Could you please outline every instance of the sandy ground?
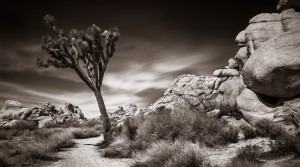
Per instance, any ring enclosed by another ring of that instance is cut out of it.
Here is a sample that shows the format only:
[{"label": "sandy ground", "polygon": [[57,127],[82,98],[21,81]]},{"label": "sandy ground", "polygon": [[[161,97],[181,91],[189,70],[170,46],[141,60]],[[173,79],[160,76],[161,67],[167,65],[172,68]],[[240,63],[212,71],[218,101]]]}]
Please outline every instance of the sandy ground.
[{"label": "sandy ground", "polygon": [[103,141],[103,137],[94,137],[96,138],[81,139],[77,139],[75,140],[76,144],[74,148],[67,149],[63,151],[59,152],[58,152],[56,156],[62,158],[62,159],[49,165],[43,166],[46,167],[129,167],[134,161],[131,159],[110,159],[101,157],[97,147],[96,145],[102,141]]}]

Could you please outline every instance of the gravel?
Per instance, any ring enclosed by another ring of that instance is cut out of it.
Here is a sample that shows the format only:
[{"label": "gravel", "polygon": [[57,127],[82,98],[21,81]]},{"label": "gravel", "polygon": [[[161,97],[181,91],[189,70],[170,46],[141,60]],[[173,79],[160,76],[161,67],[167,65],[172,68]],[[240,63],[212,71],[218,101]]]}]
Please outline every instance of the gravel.
[{"label": "gravel", "polygon": [[64,151],[58,152],[57,155],[59,157],[63,159],[46,166],[44,167],[129,167],[133,162],[134,164],[134,160],[130,159],[113,159],[105,158],[101,157],[97,147],[96,144],[101,143],[99,142],[103,141],[103,137],[101,136],[102,137],[98,137],[83,139],[77,139],[75,140],[76,144],[74,148],[71,148]]}]

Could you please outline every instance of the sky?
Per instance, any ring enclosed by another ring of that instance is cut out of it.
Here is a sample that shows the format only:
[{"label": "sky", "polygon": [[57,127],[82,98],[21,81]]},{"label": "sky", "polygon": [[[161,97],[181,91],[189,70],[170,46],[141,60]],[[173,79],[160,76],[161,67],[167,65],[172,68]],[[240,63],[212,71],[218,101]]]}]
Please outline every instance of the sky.
[{"label": "sky", "polygon": [[26,1],[0,0],[0,105],[1,109],[6,100],[18,100],[31,107],[40,105],[46,102],[50,102],[58,107],[62,106],[67,102],[77,105],[81,108],[86,117],[96,117],[100,115],[94,95],[73,71],[66,69],[58,69],[50,68],[46,69],[38,68],[36,64],[36,58],[46,58],[46,54],[42,52],[39,46],[42,36],[49,34],[49,30],[44,26],[42,17],[47,14],[51,14],[56,17],[58,26],[67,31],[74,28],[81,30],[95,24],[104,29],[115,26],[119,28],[121,35],[120,39],[116,44],[116,52],[110,62],[106,71],[102,88],[103,97],[108,111],[113,113],[120,105],[125,107],[131,104],[136,104],[140,108],[146,107],[162,96],[164,92],[176,77],[183,74],[211,75],[214,70],[226,66],[229,58],[234,57],[238,49],[234,40],[237,34],[245,28],[252,17],[260,13],[269,13],[276,12],[277,0],[242,0],[220,1],[205,1],[199,2],[187,1],[120,1],[116,1],[60,0]]}]

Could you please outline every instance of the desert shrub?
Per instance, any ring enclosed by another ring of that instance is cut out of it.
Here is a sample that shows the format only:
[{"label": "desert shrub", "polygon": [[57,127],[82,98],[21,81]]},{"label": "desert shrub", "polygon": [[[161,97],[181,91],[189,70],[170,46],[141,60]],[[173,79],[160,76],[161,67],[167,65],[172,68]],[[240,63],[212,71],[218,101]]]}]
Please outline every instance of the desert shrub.
[{"label": "desert shrub", "polygon": [[8,158],[9,160],[8,156],[9,155],[7,155],[2,152],[0,152],[0,167],[9,167],[10,166],[10,162],[8,162]]},{"label": "desert shrub", "polygon": [[15,129],[10,129],[0,128],[0,140],[8,140],[10,139],[14,136],[16,136],[24,132],[23,131],[23,130],[16,129],[14,128]]},{"label": "desert shrub", "polygon": [[271,143],[270,148],[271,146],[271,151],[269,152],[263,153],[262,156],[264,158],[274,158],[282,156],[289,155],[295,153],[297,153],[296,146],[296,137],[293,136],[289,134],[286,134],[278,137]]},{"label": "desert shrub", "polygon": [[232,161],[231,160],[230,164],[229,164],[225,167],[261,167],[262,165],[262,163],[258,162],[253,162],[245,160],[240,160],[236,159]]},{"label": "desert shrub", "polygon": [[242,132],[243,133],[246,140],[249,139],[251,139],[257,137],[257,135],[256,131],[253,127],[247,126],[241,126],[240,128]]},{"label": "desert shrub", "polygon": [[127,140],[129,139],[122,137],[120,137],[114,141],[109,147],[102,150],[101,153],[103,157],[112,158],[131,158],[132,156],[135,152],[145,150],[148,146],[149,144],[142,140]]},{"label": "desert shrub", "polygon": [[83,121],[80,125],[80,127],[94,127],[102,124],[101,120],[99,119],[101,118],[93,118],[84,120]]},{"label": "desert shrub", "polygon": [[264,137],[268,137],[272,139],[276,139],[277,137],[285,135],[286,133],[282,126],[279,125],[275,123],[270,121],[270,120],[263,119],[255,124],[256,132],[258,136]]},{"label": "desert shrub", "polygon": [[294,152],[296,152],[295,145],[296,140],[294,136],[287,134],[280,136],[277,138],[276,139],[271,145],[271,147],[272,151],[276,152],[280,154],[288,154]]},{"label": "desert shrub", "polygon": [[45,127],[50,128],[69,128],[73,127],[84,128],[92,128],[92,127],[100,131],[102,130],[102,124],[100,119],[96,118],[91,118],[93,119],[86,119],[79,121],[80,120],[75,120],[67,122],[59,123],[55,121],[51,121],[46,124]]},{"label": "desert shrub", "polygon": [[238,138],[238,131],[231,127],[226,126],[226,123],[214,118],[209,117],[204,113],[198,112],[180,111],[176,111],[164,110],[156,114],[149,116],[137,130],[137,139],[157,141],[158,140],[166,140],[173,141],[177,139],[189,140],[193,142],[198,142],[207,144],[208,146],[223,145],[232,142],[236,142]]},{"label": "desert shrub", "polygon": [[135,120],[134,118],[129,118],[125,120],[122,126],[122,128],[121,135],[122,135],[127,138],[131,140],[135,140],[134,139],[137,134],[137,131],[138,125]]},{"label": "desert shrub", "polygon": [[238,135],[239,131],[238,129],[231,126],[228,126],[228,127],[222,130],[220,136],[221,134],[221,138],[225,141],[223,142],[234,143],[238,142]]},{"label": "desert shrub", "polygon": [[258,160],[258,159],[262,152],[260,147],[253,145],[255,146],[249,145],[247,145],[247,146],[239,150],[238,154],[233,158],[229,164],[227,164],[227,167],[243,167],[247,166],[252,167],[256,167],[261,166],[262,163]]},{"label": "desert shrub", "polygon": [[[121,134],[117,137],[116,141],[107,148],[101,151],[104,153],[102,155],[106,157],[130,157],[134,153],[148,148],[151,144],[160,140],[172,141],[178,140],[182,140],[201,143],[210,146],[224,145],[229,143],[238,141],[238,130],[232,127],[226,125],[226,123],[214,118],[208,117],[205,113],[185,111],[178,111],[162,110],[162,111],[148,115],[146,119],[139,117],[128,118],[123,125]],[[114,144],[116,143],[122,143],[120,144]]]},{"label": "desert shrub", "polygon": [[0,164],[5,164],[5,166],[27,166],[33,163],[38,160],[48,159],[52,159],[54,158],[47,153],[57,151],[64,147],[70,147],[74,145],[73,134],[69,131],[65,129],[60,129],[54,128],[52,129],[36,129],[31,131],[27,131],[17,136],[18,140],[13,140],[9,142],[0,142],[0,149],[1,150],[0,157]]},{"label": "desert shrub", "polygon": [[79,139],[94,137],[100,136],[100,133],[102,133],[98,130],[94,128],[90,127],[91,128],[74,128],[71,130],[73,135],[74,135],[74,138]]},{"label": "desert shrub", "polygon": [[155,167],[160,166],[171,167],[175,166],[186,167],[207,167],[211,166],[208,160],[202,155],[202,151],[198,144],[194,144],[190,142],[182,141],[177,141],[177,140],[173,143],[174,142],[164,141],[159,141],[151,145],[151,147],[144,152],[139,155],[138,156],[139,161],[132,166],[135,167]]}]

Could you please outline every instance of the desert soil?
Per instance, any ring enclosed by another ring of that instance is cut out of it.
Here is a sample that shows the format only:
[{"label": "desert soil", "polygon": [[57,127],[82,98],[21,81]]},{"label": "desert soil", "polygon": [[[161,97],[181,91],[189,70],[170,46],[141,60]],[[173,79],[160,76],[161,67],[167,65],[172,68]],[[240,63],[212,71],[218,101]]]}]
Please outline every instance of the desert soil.
[{"label": "desert soil", "polygon": [[104,137],[100,136],[102,137],[98,137],[83,139],[77,139],[75,140],[76,144],[75,147],[67,149],[63,151],[58,152],[56,156],[61,158],[62,159],[58,161],[45,166],[46,167],[129,167],[134,161],[131,159],[110,159],[101,157],[99,151],[98,147],[96,145],[102,142]]}]

